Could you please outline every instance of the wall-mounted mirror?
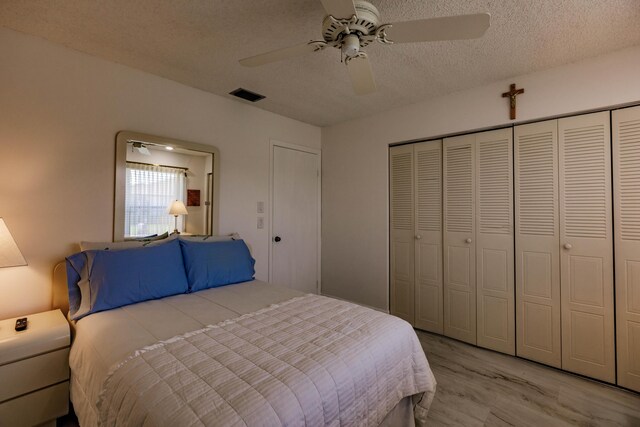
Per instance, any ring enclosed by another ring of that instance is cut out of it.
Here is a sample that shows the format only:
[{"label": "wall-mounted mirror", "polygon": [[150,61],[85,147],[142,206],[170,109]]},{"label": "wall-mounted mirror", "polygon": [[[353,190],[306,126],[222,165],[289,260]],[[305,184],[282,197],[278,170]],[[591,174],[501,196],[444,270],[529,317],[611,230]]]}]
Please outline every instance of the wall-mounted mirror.
[{"label": "wall-mounted mirror", "polygon": [[212,146],[151,135],[127,131],[120,131],[116,138],[115,202],[114,221],[114,241],[136,238],[159,236],[177,231],[184,234],[197,235],[208,235],[217,234],[218,215],[219,151]]}]

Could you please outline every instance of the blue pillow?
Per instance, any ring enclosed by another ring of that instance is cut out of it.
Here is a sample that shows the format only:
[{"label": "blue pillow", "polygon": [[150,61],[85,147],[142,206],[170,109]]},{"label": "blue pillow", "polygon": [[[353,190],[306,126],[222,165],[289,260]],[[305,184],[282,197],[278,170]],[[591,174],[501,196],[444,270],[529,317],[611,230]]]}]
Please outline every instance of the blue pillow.
[{"label": "blue pillow", "polygon": [[81,300],[81,291],[78,283],[84,278],[88,278],[87,260],[86,253],[80,252],[66,258],[66,267],[69,302],[69,312],[72,319],[80,308]]},{"label": "blue pillow", "polygon": [[239,240],[212,242],[197,242],[180,240],[190,292],[253,280],[255,272],[254,267],[256,261],[252,258],[247,246],[243,240]]},{"label": "blue pillow", "polygon": [[[175,240],[168,243],[156,246],[118,250],[92,250],[83,252],[85,265],[88,272],[88,278],[73,272],[73,278],[80,277],[78,284],[82,296],[80,304],[75,312],[70,311],[72,320],[77,320],[89,314],[147,300],[188,292],[188,284],[179,242]],[[81,257],[77,254],[68,258],[77,261]]]}]

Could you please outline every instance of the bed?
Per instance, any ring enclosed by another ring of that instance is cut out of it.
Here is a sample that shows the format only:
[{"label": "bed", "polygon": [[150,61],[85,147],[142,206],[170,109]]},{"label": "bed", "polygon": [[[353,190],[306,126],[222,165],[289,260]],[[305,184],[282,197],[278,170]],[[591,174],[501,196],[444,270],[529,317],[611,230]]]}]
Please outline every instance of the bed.
[{"label": "bed", "polygon": [[[146,301],[94,313],[73,322],[73,340],[70,356],[72,402],[81,426],[110,425],[383,425],[424,425],[435,390],[436,383],[415,333],[409,324],[395,317],[347,302],[317,295],[306,295],[290,289],[256,280],[249,281]],[[66,268],[61,262],[54,271],[54,306],[68,312]]]}]

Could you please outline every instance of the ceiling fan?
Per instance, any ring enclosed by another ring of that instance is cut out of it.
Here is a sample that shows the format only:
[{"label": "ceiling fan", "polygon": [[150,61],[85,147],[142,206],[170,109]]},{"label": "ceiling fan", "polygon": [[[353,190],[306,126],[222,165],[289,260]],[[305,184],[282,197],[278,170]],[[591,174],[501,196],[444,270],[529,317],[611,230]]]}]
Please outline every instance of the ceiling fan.
[{"label": "ceiling fan", "polygon": [[490,14],[484,13],[425,19],[385,24],[380,24],[380,14],[376,7],[364,0],[321,0],[327,14],[322,23],[323,40],[309,42],[246,58],[239,61],[241,65],[249,67],[259,66],[332,47],[340,49],[345,57],[345,62],[355,93],[359,95],[369,94],[377,90],[371,66],[366,53],[361,49],[376,41],[386,44],[469,39],[481,37],[490,26]]}]

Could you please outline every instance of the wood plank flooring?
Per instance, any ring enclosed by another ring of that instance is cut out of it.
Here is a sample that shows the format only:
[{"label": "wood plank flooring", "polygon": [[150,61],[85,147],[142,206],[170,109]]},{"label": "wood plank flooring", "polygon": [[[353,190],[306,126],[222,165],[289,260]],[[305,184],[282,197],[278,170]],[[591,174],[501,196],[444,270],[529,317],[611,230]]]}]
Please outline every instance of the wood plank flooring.
[{"label": "wood plank flooring", "polygon": [[417,331],[417,333],[438,383],[435,397],[429,413],[429,426],[631,426],[640,426],[640,395],[521,359],[482,349],[438,335]]}]

